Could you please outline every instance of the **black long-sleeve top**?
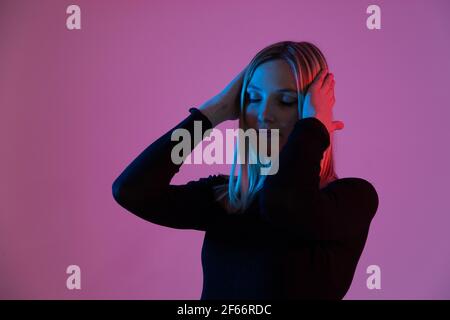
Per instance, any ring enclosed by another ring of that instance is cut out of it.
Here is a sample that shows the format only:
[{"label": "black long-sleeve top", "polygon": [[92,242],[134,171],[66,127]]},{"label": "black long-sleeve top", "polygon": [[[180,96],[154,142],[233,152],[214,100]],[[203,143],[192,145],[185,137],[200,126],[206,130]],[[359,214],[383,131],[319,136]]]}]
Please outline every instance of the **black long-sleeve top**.
[{"label": "black long-sleeve top", "polygon": [[146,220],[159,225],[179,229],[189,229],[206,231],[202,249],[203,287],[201,299],[342,299],[350,287],[358,261],[365,245],[371,221],[378,209],[378,195],[373,185],[366,180],[352,177],[336,179],[320,190],[320,162],[326,149],[330,143],[329,133],[323,123],[315,118],[299,119],[279,155],[279,169],[276,174],[267,176],[264,185],[247,210],[241,214],[230,214],[215,200],[212,187],[227,181],[227,175],[212,175],[181,185],[172,185],[171,181],[181,165],[171,162],[171,150],[179,141],[171,141],[172,131],[178,128],[187,129],[191,134],[191,152],[199,141],[194,142],[194,121],[202,121],[202,133],[213,127],[210,120],[196,108],[189,108],[190,115],[146,148],[120,175],[113,183],[113,196],[119,204],[130,212]]}]

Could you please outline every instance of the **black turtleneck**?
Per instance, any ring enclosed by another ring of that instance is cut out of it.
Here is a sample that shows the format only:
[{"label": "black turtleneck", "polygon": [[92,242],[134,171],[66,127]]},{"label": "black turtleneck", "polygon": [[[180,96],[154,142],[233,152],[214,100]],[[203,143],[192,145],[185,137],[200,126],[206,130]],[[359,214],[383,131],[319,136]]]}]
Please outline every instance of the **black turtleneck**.
[{"label": "black turtleneck", "polygon": [[[315,118],[299,119],[280,153],[278,173],[267,177],[263,186],[248,209],[241,214],[228,214],[214,198],[212,187],[227,182],[227,175],[212,175],[181,185],[169,184],[181,165],[171,162],[171,151],[178,141],[171,141],[171,132],[178,128],[187,129],[194,137],[194,121],[202,121],[202,133],[213,127],[210,120],[196,108],[190,108],[190,115],[150,145],[130,163],[114,182],[112,187],[114,199],[128,211],[152,223],[176,229],[190,229],[206,231],[202,249],[203,284],[202,299],[342,299],[349,288],[359,259],[366,241],[371,221],[378,209],[378,195],[372,184],[365,179],[353,177],[337,179],[320,190],[320,162],[326,149],[330,143],[329,133],[321,121]],[[197,142],[191,141],[191,152]]]}]

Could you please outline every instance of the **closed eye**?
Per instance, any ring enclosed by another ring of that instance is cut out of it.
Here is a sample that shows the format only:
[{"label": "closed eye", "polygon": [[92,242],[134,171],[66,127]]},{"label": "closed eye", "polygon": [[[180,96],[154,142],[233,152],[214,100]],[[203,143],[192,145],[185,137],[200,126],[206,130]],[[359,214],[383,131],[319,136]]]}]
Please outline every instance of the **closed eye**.
[{"label": "closed eye", "polygon": [[[297,99],[291,100],[290,101],[289,97],[285,96],[283,97],[284,96],[280,97],[280,102],[284,105],[292,105],[296,103],[297,103]],[[255,103],[261,101],[261,99],[256,98],[252,98],[248,93],[247,96],[249,103]],[[287,99],[287,100],[284,99],[288,98]],[[292,97],[290,98],[292,99]]]},{"label": "closed eye", "polygon": [[[281,101],[282,104],[287,105],[292,105],[297,103],[297,101],[288,102],[284,101]],[[262,99],[249,99],[249,103],[254,103],[259,101]]]}]

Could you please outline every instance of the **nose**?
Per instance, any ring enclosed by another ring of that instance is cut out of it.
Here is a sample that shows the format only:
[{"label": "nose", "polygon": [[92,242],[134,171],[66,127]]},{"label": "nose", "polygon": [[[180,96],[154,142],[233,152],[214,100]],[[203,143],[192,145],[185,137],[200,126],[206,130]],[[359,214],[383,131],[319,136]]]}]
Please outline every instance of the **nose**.
[{"label": "nose", "polygon": [[259,123],[263,124],[266,123],[271,123],[274,121],[273,110],[273,109],[268,102],[265,102],[265,103],[261,105],[261,108],[259,114]]}]

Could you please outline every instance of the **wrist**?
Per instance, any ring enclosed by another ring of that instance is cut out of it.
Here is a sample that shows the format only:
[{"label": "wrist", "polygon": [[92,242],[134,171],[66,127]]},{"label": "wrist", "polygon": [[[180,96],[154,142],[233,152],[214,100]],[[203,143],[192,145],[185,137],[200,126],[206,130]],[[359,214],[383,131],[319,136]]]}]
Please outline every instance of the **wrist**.
[{"label": "wrist", "polygon": [[320,121],[324,126],[327,130],[329,133],[330,131],[329,124],[327,120],[327,116],[319,113],[317,113],[314,117]]},{"label": "wrist", "polygon": [[207,101],[198,108],[210,121],[213,127],[226,120],[223,116],[224,107],[219,104],[212,101]]}]

